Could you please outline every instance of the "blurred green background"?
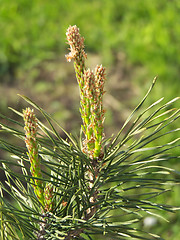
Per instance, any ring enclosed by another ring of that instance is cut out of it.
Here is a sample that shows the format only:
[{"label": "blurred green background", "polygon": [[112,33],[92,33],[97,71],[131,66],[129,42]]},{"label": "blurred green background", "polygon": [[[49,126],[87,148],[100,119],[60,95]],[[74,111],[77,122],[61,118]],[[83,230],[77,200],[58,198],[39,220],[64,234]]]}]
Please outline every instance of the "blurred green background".
[{"label": "blurred green background", "polygon": [[[85,38],[86,51],[88,55],[87,66],[92,67],[102,63],[107,69],[106,95],[104,100],[107,111],[105,131],[107,137],[118,131],[127,117],[146,92],[154,77],[158,74],[158,82],[145,106],[162,97],[167,101],[179,95],[180,77],[180,0],[132,0],[128,1],[118,0],[58,0],[54,1],[42,0],[19,0],[15,1],[9,0],[0,0],[0,90],[0,112],[11,117],[17,117],[6,107],[10,106],[20,110],[28,105],[17,96],[18,93],[26,95],[46,110],[69,132],[78,133],[81,122],[79,111],[79,102],[78,89],[72,64],[66,62],[64,55],[68,53],[65,34],[68,26],[76,24]],[[162,235],[165,239],[180,240],[180,213],[173,215],[167,213],[163,215],[169,219],[170,223],[160,221],[154,225],[152,231]],[[177,187],[173,192],[161,199],[176,206],[180,206],[180,191]],[[178,170],[180,165],[176,160],[166,164]],[[168,135],[164,141],[171,141]],[[179,155],[179,149],[173,152]],[[178,126],[177,122],[174,127]]]}]

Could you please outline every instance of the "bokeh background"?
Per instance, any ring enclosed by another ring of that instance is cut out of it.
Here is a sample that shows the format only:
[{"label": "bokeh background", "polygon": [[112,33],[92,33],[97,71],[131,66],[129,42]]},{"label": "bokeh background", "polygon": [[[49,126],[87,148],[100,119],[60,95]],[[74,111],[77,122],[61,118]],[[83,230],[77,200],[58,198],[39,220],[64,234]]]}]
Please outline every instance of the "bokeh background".
[{"label": "bokeh background", "polygon": [[[105,130],[107,136],[118,132],[123,123],[132,110],[142,98],[156,75],[158,75],[158,81],[153,92],[145,104],[147,106],[154,101],[162,97],[167,101],[179,95],[180,90],[180,0],[131,0],[127,1],[121,0],[58,0],[54,1],[42,0],[19,0],[15,1],[9,0],[0,0],[0,112],[18,120],[17,116],[8,109],[8,105],[20,111],[28,105],[16,95],[21,94],[26,95],[51,114],[67,131],[78,135],[81,123],[79,111],[79,94],[72,63],[67,63],[64,55],[68,53],[65,31],[69,25],[77,25],[80,29],[81,34],[85,37],[86,52],[88,53],[87,65],[93,68],[98,64],[103,64],[107,69],[106,93],[104,103],[107,110]],[[160,234],[166,239],[180,240],[180,213],[175,214],[163,213],[161,214],[169,219],[169,223],[159,220],[151,227],[153,232]],[[170,204],[180,206],[180,191],[178,187],[161,199]],[[164,164],[180,171],[180,165],[178,161],[173,160]],[[179,155],[180,150],[176,149],[173,154]],[[1,152],[1,158],[7,156]],[[168,135],[165,140],[171,141]],[[173,127],[179,127],[176,122]],[[174,103],[174,107],[179,106]]]}]

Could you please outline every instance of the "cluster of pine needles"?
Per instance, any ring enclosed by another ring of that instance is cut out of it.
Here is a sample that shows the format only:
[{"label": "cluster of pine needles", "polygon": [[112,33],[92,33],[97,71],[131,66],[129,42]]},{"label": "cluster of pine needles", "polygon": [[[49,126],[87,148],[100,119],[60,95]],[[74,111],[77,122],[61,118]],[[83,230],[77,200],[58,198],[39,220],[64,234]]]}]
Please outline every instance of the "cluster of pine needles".
[{"label": "cluster of pine needles", "polygon": [[[86,69],[85,62],[87,55],[84,49],[84,38],[80,36],[79,29],[75,26],[70,26],[67,31],[67,39],[70,46],[70,52],[66,57],[68,61],[73,60],[80,93],[80,110],[83,123],[81,127],[80,135],[78,139],[68,133],[45,111],[30,99],[24,96],[20,96],[31,106],[21,112],[11,108],[10,109],[21,117],[23,121],[16,121],[1,114],[0,115],[3,120],[1,124],[1,132],[16,137],[15,145],[3,138],[0,139],[0,149],[9,153],[9,160],[1,159],[1,169],[5,172],[6,182],[0,184],[0,208],[1,240],[26,240],[30,239],[63,240],[78,239],[91,240],[96,238],[125,240],[130,239],[163,239],[159,236],[145,231],[139,228],[145,216],[150,215],[162,218],[159,213],[163,210],[165,211],[174,212],[177,208],[158,202],[158,196],[171,190],[173,186],[179,184],[179,178],[174,177],[180,173],[173,169],[166,167],[162,163],[179,157],[173,155],[174,149],[179,147],[178,139],[174,139],[170,142],[163,143],[164,136],[176,133],[180,129],[173,129],[173,123],[180,118],[180,110],[173,108],[173,103],[179,99],[175,98],[167,103],[163,103],[163,98],[157,100],[148,107],[144,109],[144,103],[154,86],[157,78],[155,78],[146,95],[125,122],[117,135],[105,139],[104,129],[105,111],[103,105],[105,74],[105,68],[100,65],[94,70]],[[65,141],[60,135],[59,130],[63,130],[67,137]],[[47,124],[35,117],[41,114]],[[4,194],[9,194],[10,201],[5,198]],[[157,144],[162,141],[161,146]],[[21,140],[23,144],[18,144]]]}]

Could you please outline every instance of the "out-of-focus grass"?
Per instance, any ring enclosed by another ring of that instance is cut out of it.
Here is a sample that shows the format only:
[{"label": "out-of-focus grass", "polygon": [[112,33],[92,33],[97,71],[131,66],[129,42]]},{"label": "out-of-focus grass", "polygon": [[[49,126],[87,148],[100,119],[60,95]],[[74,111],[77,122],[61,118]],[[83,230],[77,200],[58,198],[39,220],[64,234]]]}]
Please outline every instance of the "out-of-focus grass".
[{"label": "out-of-focus grass", "polygon": [[[102,54],[104,63],[112,63],[116,58],[117,53],[122,52],[127,56],[126,60],[134,65],[141,73],[143,80],[145,71],[146,80],[151,76],[159,75],[163,82],[167,81],[178,82],[180,57],[178,53],[180,36],[179,23],[180,4],[178,0],[168,1],[164,2],[163,0],[155,1],[141,0],[126,2],[121,0],[107,1],[109,0],[95,1],[71,0],[69,1],[61,0],[54,2],[40,0],[27,2],[26,0],[21,0],[12,2],[11,0],[1,0],[0,17],[1,24],[0,29],[2,34],[0,41],[0,60],[1,66],[0,73],[3,74],[11,70],[14,71],[20,67],[24,66],[30,68],[45,59],[55,59],[59,53],[64,53],[65,46],[65,36],[66,28],[70,25],[76,24],[80,27],[81,31],[86,37],[86,48],[90,51],[97,52]],[[177,91],[174,85],[170,88]]]},{"label": "out-of-focus grass", "polygon": [[[121,0],[93,0],[89,1],[79,0],[59,0],[55,1],[41,0],[32,1],[20,0],[16,1],[6,0],[0,0],[0,30],[1,34],[0,43],[0,102],[0,109],[5,114],[9,105],[19,109],[23,107],[23,103],[16,97],[16,93],[24,94],[36,101],[49,112],[69,131],[76,129],[81,123],[78,111],[79,105],[78,90],[73,72],[72,65],[68,65],[63,57],[67,50],[65,33],[68,26],[76,24],[85,38],[86,49],[93,55],[88,59],[90,65],[103,63],[108,69],[107,95],[105,99],[105,105],[108,110],[106,116],[106,131],[109,135],[114,131],[118,130],[132,108],[141,99],[155,75],[160,77],[148,104],[163,96],[168,100],[179,95],[180,56],[179,52],[180,32],[179,24],[180,8],[180,1],[148,0],[125,1]],[[165,239],[176,240],[180,239],[178,227],[180,220],[179,214],[170,216],[172,223],[164,223],[158,224],[156,232],[161,233]],[[168,197],[168,202],[173,204],[180,205],[179,196],[180,190],[176,189]],[[172,161],[169,165],[179,169],[179,163]],[[174,128],[178,127],[178,123],[174,123]],[[174,153],[179,156],[179,149]],[[167,135],[165,141],[169,141],[169,136]]]}]

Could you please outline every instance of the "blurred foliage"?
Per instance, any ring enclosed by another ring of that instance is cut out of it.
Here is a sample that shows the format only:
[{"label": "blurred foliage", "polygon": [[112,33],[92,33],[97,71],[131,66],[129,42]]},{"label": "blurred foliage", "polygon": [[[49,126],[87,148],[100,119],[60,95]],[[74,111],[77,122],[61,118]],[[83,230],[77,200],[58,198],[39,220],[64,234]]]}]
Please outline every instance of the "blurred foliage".
[{"label": "blurred foliage", "polygon": [[[105,102],[108,108],[108,104],[117,109],[116,113],[108,109],[106,118],[107,128],[112,133],[113,127],[118,129],[129,113],[126,109],[130,108],[136,104],[147,89],[155,75],[158,75],[158,83],[154,90],[154,96],[150,103],[163,96],[168,100],[179,95],[180,57],[180,30],[179,26],[180,16],[180,0],[138,0],[134,1],[110,0],[58,0],[54,1],[42,0],[20,0],[16,1],[8,0],[0,0],[0,29],[1,33],[0,44],[0,110],[4,113],[9,105],[15,108],[22,108],[22,103],[15,98],[16,93],[21,93],[28,96],[54,115],[57,120],[61,120],[62,124],[68,131],[81,124],[77,111],[79,105],[77,89],[75,78],[71,76],[73,70],[66,66],[64,56],[67,46],[65,33],[68,26],[76,24],[80,29],[81,33],[86,37],[85,42],[87,51],[100,56],[104,65],[109,69],[107,86],[109,94]],[[159,231],[164,231],[165,238],[173,240],[179,240],[179,232],[176,227],[180,217],[172,217],[172,225],[159,225]],[[177,199],[177,191],[168,198]],[[179,169],[179,163],[169,162]],[[179,198],[176,204],[180,205]],[[115,100],[121,100],[120,104]],[[121,83],[124,87],[119,87]],[[126,87],[131,90],[126,91]]]},{"label": "blurred foliage", "polygon": [[[76,1],[72,0],[67,1],[63,0],[58,0],[55,2],[44,0],[34,0],[30,1],[24,0],[13,1],[9,0],[1,0],[0,17],[0,28],[1,32],[0,45],[0,59],[1,67],[0,71],[1,75],[9,71],[13,72],[18,68],[24,66],[31,67],[45,59],[52,59],[64,51],[65,43],[65,34],[66,28],[70,25],[77,24],[85,36],[89,36],[86,41],[87,49],[90,51],[103,53],[104,62],[108,63],[112,63],[113,59],[112,52],[124,51],[127,56],[128,61],[136,65],[145,65],[150,76],[155,76],[157,73],[164,82],[170,79],[174,82],[178,82],[179,72],[180,56],[179,51],[180,31],[179,27],[180,13],[180,2],[177,0],[165,1],[161,0],[157,1],[140,0],[127,2],[120,0],[100,0],[102,1],[92,0],[86,1],[80,0]],[[177,92],[177,88],[172,86],[173,90]]]}]

